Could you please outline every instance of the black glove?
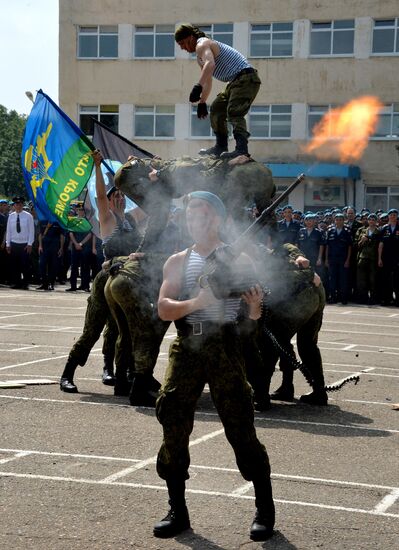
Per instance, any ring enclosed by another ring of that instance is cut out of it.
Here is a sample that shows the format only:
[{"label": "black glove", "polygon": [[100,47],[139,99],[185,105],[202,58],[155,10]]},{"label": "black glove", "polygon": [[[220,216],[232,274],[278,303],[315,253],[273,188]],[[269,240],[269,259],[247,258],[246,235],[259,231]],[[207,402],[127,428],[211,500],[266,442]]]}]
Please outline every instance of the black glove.
[{"label": "black glove", "polygon": [[199,101],[201,97],[202,89],[203,89],[201,85],[199,84],[195,84],[194,87],[193,87],[189,97],[189,101],[192,103],[195,103]]},{"label": "black glove", "polygon": [[203,119],[207,117],[208,115],[208,111],[206,103],[199,103],[197,107],[197,116],[199,119]]}]

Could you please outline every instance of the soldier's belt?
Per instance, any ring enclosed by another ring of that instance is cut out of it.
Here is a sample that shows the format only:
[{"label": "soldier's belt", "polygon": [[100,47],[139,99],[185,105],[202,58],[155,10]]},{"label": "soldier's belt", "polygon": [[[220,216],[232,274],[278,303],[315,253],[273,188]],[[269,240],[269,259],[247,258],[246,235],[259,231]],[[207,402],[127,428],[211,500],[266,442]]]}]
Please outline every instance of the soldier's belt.
[{"label": "soldier's belt", "polygon": [[227,331],[236,333],[237,328],[237,324],[234,322],[230,322],[222,323],[211,321],[205,321],[193,323],[190,323],[183,321],[178,320],[175,324],[177,329],[178,336],[189,337],[199,337],[197,336],[208,337],[217,334],[225,333]]}]

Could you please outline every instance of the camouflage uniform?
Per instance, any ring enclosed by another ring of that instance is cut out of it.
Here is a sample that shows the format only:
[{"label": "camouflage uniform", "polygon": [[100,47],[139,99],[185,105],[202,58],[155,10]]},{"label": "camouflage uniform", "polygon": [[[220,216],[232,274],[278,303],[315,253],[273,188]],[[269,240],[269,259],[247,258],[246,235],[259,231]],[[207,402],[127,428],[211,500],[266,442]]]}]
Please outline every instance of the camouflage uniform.
[{"label": "camouflage uniform", "polygon": [[[131,384],[127,379],[129,366],[135,369],[133,375],[138,381],[141,377],[143,388],[147,387],[152,390],[157,390],[159,386],[154,381],[152,377],[162,340],[170,323],[160,321],[157,314],[156,304],[162,279],[162,267],[168,255],[149,253],[139,260],[130,260],[126,258],[118,258],[114,260],[124,265],[110,277],[105,288],[105,294],[108,305],[117,324],[119,333],[116,345],[116,355],[115,359],[116,371],[116,393],[129,394]],[[149,396],[148,403],[139,403],[150,406],[153,400]],[[136,391],[141,392],[140,388]]]},{"label": "camouflage uniform", "polygon": [[[116,341],[118,336],[118,329],[109,309],[104,293],[105,286],[109,275],[108,271],[101,270],[96,276],[93,282],[90,295],[88,298],[84,326],[82,334],[72,347],[62,377],[72,381],[73,375],[77,365],[83,366],[86,362],[91,351],[104,329],[102,350],[104,357],[104,364],[106,369],[112,372]],[[104,242],[104,253],[106,260],[115,255],[128,254],[136,249],[139,244],[141,237],[134,225],[130,225],[130,230],[118,220],[118,224],[113,234]]]},{"label": "camouflage uniform", "polygon": [[[378,265],[379,230],[376,228],[371,236],[368,235],[369,227],[363,227],[357,230],[355,239],[357,254],[357,270],[356,274],[357,288],[357,294],[358,300],[362,303],[368,303],[369,299],[368,293],[370,290],[370,302],[375,303],[377,299],[376,285]],[[360,241],[363,237],[367,237],[366,242],[360,244]]]},{"label": "camouflage uniform", "polygon": [[170,347],[169,362],[161,392],[156,405],[157,418],[162,425],[164,436],[162,445],[158,454],[157,471],[161,478],[167,480],[171,478],[188,479],[189,455],[189,437],[192,431],[196,404],[206,383],[209,384],[211,395],[225,430],[226,436],[235,453],[237,464],[243,477],[247,480],[253,480],[262,475],[270,476],[270,468],[268,456],[264,447],[257,438],[254,426],[254,417],[251,390],[245,376],[244,367],[236,331],[234,324],[215,325],[215,330],[207,335],[191,336],[179,329],[177,337]]},{"label": "camouflage uniform", "polygon": [[[156,240],[166,226],[169,214],[170,201],[196,190],[206,190],[216,193],[224,202],[228,211],[235,220],[240,216],[244,216],[245,205],[255,202],[260,212],[268,205],[275,192],[275,188],[270,170],[262,164],[254,161],[241,165],[233,166],[229,165],[228,161],[212,157],[193,158],[189,157],[164,161],[155,159],[137,159],[137,163],[133,165],[128,162],[120,168],[115,176],[115,185],[119,188],[131,199],[141,206],[150,216],[144,240],[139,250],[148,250]],[[159,170],[159,180],[152,183],[148,178],[148,173],[153,168]]]},{"label": "camouflage uniform", "polygon": [[[301,269],[294,263],[299,254],[299,250],[295,246],[287,244],[271,253],[265,252],[261,257],[260,266],[262,282],[270,289],[270,295],[265,298],[265,317],[262,321],[273,334],[281,346],[293,355],[295,354],[290,340],[297,334],[297,347],[300,358],[313,377],[313,390],[324,392],[324,378],[320,351],[317,344],[318,336],[322,323],[325,300],[325,291],[321,283],[317,288],[313,283],[314,272],[310,269]],[[280,368],[283,374],[282,388],[293,393],[293,364],[274,347],[260,326],[258,334],[258,344],[266,368],[263,386],[268,394],[271,379],[277,361],[280,356]],[[265,391],[255,384],[256,393],[261,394]]]}]

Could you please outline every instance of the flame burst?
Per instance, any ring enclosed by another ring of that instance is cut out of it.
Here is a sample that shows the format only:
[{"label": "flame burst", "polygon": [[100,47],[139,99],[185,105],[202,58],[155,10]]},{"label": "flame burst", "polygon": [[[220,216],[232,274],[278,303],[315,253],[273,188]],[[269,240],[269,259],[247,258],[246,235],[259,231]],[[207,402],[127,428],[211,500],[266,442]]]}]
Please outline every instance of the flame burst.
[{"label": "flame burst", "polygon": [[364,96],[353,100],[341,107],[333,109],[324,115],[322,119],[313,128],[313,137],[309,144],[304,148],[304,152],[314,154],[318,160],[327,160],[338,159],[342,163],[349,163],[360,159],[368,144],[369,138],[376,130],[378,123],[378,116],[383,105],[376,96]]}]

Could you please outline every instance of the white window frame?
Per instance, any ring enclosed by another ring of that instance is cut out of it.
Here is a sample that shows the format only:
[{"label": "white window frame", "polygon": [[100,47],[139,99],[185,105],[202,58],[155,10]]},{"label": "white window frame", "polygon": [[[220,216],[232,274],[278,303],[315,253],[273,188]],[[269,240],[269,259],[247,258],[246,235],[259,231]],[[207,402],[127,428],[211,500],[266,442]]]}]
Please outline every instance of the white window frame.
[{"label": "white window frame", "polygon": [[[311,21],[310,24],[309,47],[309,58],[323,58],[330,57],[334,58],[339,57],[354,57],[355,37],[355,19],[335,19],[337,20],[323,21]],[[349,31],[353,31],[353,51],[350,53],[345,53],[339,54],[333,53],[334,35],[337,35],[341,32],[346,32]],[[330,53],[316,54],[311,54],[311,39],[313,33],[322,33],[326,32],[330,33]],[[353,21],[353,27],[344,28],[340,29],[339,28],[335,29],[333,24],[341,21]],[[314,24],[330,24],[330,28],[316,29],[312,28]]]},{"label": "white window frame", "polygon": [[[118,127],[119,125],[119,105],[83,105],[79,104],[78,107],[78,114],[79,126],[80,124],[80,119],[81,115],[88,115],[97,120],[104,123],[101,119],[102,116],[109,115],[113,115],[118,117]],[[111,110],[107,111],[106,108],[113,108],[118,107],[118,111]],[[112,130],[118,132],[118,128],[112,128]],[[88,137],[92,137],[89,133]]]},{"label": "white window frame", "polygon": [[[118,25],[80,25],[77,29],[77,59],[103,59],[107,60],[112,59],[119,59],[119,40]],[[80,36],[97,36],[97,56],[79,56],[79,40]],[[110,36],[116,36],[117,40],[117,48],[118,52],[116,56],[100,56],[100,42],[101,36],[105,35]],[[116,28],[116,31],[112,32],[102,32],[100,31],[105,28]],[[85,32],[81,29],[90,29],[96,29],[96,32]]]},{"label": "white window frame", "polygon": [[[291,31],[287,30],[274,30],[274,25],[278,25],[280,22],[266,23],[255,23],[250,25],[249,40],[249,45],[248,49],[249,53],[249,57],[252,59],[261,59],[284,58],[293,58],[293,49],[294,45],[293,40],[294,37],[293,22],[287,21],[286,24],[290,23],[292,27]],[[259,56],[251,54],[251,36],[258,34],[270,34],[270,55],[265,55]],[[273,36],[287,33],[291,33],[292,44],[291,45],[291,55],[272,55],[273,47]],[[256,27],[265,26],[266,25],[270,25],[270,30],[261,29],[257,30],[253,28]]]},{"label": "white window frame", "polygon": [[[136,105],[134,111],[133,132],[133,136],[138,139],[146,140],[150,140],[165,141],[175,140],[176,132],[176,110],[174,105]],[[155,134],[156,122],[156,117],[163,116],[171,116],[173,115],[174,127],[174,131],[172,136],[158,136]],[[152,114],[153,118],[153,132],[152,136],[142,136],[135,133],[136,123],[136,116],[140,117],[140,114],[147,115]],[[166,108],[173,108],[173,113],[172,112],[167,113],[157,112],[159,108],[159,111]],[[136,109],[147,109],[147,112],[138,113]]]},{"label": "white window frame", "polygon": [[[218,38],[214,36],[218,34],[231,35],[232,39],[231,42],[231,46],[233,45],[234,33],[234,24],[231,22],[227,23],[218,23],[200,24],[194,25],[196,26],[201,30],[210,38],[213,40],[218,40]],[[231,25],[231,32],[230,30],[226,31],[215,30],[215,25]]]},{"label": "white window frame", "polygon": [[[392,208],[397,206],[392,206],[391,201],[391,197],[399,197],[399,186],[395,185],[385,185],[381,186],[375,185],[365,185],[365,203],[367,206],[367,196],[380,196],[386,199],[386,207],[385,212]],[[376,191],[372,192],[368,192],[371,188],[375,190],[378,189],[385,190],[380,193]]]},{"label": "white window frame", "polygon": [[393,126],[394,116],[399,116],[399,102],[396,103],[386,104],[380,111],[379,115],[389,115],[390,119],[390,134],[386,136],[379,136],[373,135],[370,139],[378,141],[390,141],[395,140],[396,142],[399,138],[399,135],[393,133]]},{"label": "white window frame", "polygon": [[[376,19],[373,20],[372,46],[371,44],[371,56],[398,56],[399,52],[394,51],[390,52],[373,52],[374,42],[374,32],[377,30],[394,30],[394,48],[399,38],[399,17],[396,18]],[[376,27],[376,22],[381,21],[390,21],[390,19],[394,21],[393,25],[380,26]]]},{"label": "white window frame", "polygon": [[[268,117],[269,136],[252,136],[251,140],[257,141],[262,140],[277,140],[281,141],[286,140],[292,140],[292,104],[266,104],[264,105],[255,105],[251,107],[248,116],[249,122],[248,126],[250,127],[250,122],[251,116],[257,116],[262,115]],[[274,118],[281,115],[290,116],[290,131],[289,136],[272,136],[273,117]],[[278,108],[280,107],[291,107],[291,112],[273,112],[273,108]],[[256,106],[257,112],[252,112],[254,107]],[[258,110],[264,108],[264,112]]]},{"label": "white window frame", "polygon": [[[330,112],[330,111],[336,107],[337,106],[330,104],[326,104],[328,105],[307,105],[307,121],[306,119],[307,135],[308,139],[312,139],[313,135],[311,131],[309,121],[310,123],[310,117],[312,114],[315,115],[321,115],[319,120],[321,120],[323,116]],[[317,111],[315,110],[311,112],[311,108],[315,109],[319,108],[321,110]]]},{"label": "white window frame", "polygon": [[[138,60],[153,59],[160,59],[164,60],[169,59],[175,59],[175,46],[173,49],[173,56],[156,56],[156,40],[157,36],[164,35],[171,35],[173,40],[173,45],[175,45],[174,38],[174,30],[170,31],[163,31],[162,28],[169,27],[174,28],[173,24],[167,25],[137,25],[134,27],[133,44],[133,58]],[[139,35],[151,35],[153,38],[153,56],[136,56],[136,37]],[[138,29],[144,29],[148,29],[148,31],[138,31]]]}]

